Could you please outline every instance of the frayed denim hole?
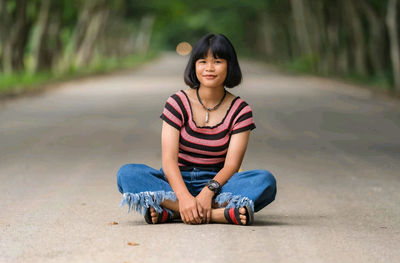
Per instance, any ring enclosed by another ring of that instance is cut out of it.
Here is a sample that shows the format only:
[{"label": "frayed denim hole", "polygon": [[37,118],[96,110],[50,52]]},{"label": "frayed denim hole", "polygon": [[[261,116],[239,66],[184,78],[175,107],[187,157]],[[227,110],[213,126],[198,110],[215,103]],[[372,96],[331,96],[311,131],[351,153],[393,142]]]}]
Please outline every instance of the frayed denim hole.
[{"label": "frayed denim hole", "polygon": [[[153,207],[157,213],[161,213],[163,209],[160,205],[164,200],[176,201],[176,195],[171,191],[167,192],[163,191],[158,191],[154,192],[146,191],[147,192],[133,193],[124,193],[123,198],[121,202],[120,207],[124,206],[126,203],[128,206],[128,213],[134,210],[140,213],[140,214],[144,214],[149,207]],[[172,210],[166,209],[169,214],[173,214]]]},{"label": "frayed denim hole", "polygon": [[215,202],[220,206],[224,204],[224,203],[228,203],[226,207],[227,208],[235,208],[242,207],[248,205],[250,206],[253,211],[254,211],[254,204],[252,200],[247,197],[244,197],[240,195],[233,195],[233,194],[229,192],[225,192],[220,194],[215,198]]}]

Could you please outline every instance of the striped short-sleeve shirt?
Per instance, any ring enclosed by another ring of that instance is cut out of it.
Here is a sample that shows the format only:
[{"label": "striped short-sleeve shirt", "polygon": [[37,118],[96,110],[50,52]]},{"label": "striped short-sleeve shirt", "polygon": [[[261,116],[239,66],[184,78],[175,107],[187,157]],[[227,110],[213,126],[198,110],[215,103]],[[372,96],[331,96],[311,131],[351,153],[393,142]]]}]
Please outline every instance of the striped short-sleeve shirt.
[{"label": "striped short-sleeve shirt", "polygon": [[169,124],[180,131],[178,162],[178,166],[204,167],[221,169],[224,165],[225,159],[227,153],[231,135],[253,129],[256,127],[253,119],[251,107],[238,96],[233,100],[223,120],[218,124],[212,127],[207,126],[203,127],[198,127],[193,119],[191,104],[185,92],[181,90],[168,98],[162,113],[160,117]]}]

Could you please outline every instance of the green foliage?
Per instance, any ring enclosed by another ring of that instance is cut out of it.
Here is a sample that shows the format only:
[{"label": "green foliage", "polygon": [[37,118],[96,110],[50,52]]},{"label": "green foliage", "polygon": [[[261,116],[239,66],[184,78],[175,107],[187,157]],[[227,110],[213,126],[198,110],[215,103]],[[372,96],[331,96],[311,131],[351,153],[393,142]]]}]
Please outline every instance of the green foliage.
[{"label": "green foliage", "polygon": [[51,77],[51,73],[41,73],[33,74],[26,72],[20,73],[6,74],[0,75],[0,95],[11,95],[18,94],[24,91],[28,91],[34,89],[36,85],[40,85],[44,83]]},{"label": "green foliage", "polygon": [[367,77],[354,73],[349,73],[341,77],[346,80],[357,83],[365,85],[371,85],[381,89],[389,89],[392,84],[386,76],[380,75],[375,75]]},{"label": "green foliage", "polygon": [[[317,48],[311,46],[312,54],[302,54],[310,49],[299,50],[301,42],[296,32],[296,26],[293,22],[293,12],[290,0],[207,0],[200,1],[182,0],[170,0],[166,1],[154,0],[61,0],[52,2],[51,18],[59,24],[58,29],[57,37],[46,39],[47,57],[67,57],[66,72],[60,74],[69,76],[102,72],[126,66],[124,60],[129,61],[133,58],[129,55],[138,51],[136,37],[142,33],[141,22],[143,17],[154,14],[155,18],[151,33],[150,50],[174,50],[179,42],[186,41],[193,45],[202,36],[208,33],[222,33],[231,40],[237,51],[238,55],[278,62],[288,70],[294,72],[308,72],[320,74],[320,64],[324,63],[325,71],[337,70],[338,58],[340,54],[346,54],[350,61],[340,72],[353,70],[353,56],[355,44],[354,33],[351,29],[351,20],[342,9],[346,6],[347,1],[336,1],[320,0],[317,5],[314,0],[303,0],[304,8],[308,10],[308,15],[305,19],[310,32],[309,38],[311,42],[320,41]],[[94,9],[84,17],[82,25],[78,28],[78,21],[88,1],[99,3],[101,8],[108,8],[109,20],[94,48],[97,52],[84,70],[76,68],[73,64],[77,49],[74,45],[83,42],[82,37],[88,35],[84,29],[88,27],[90,16],[94,14]],[[54,74],[42,76],[41,72],[36,79],[25,72],[20,75],[0,76],[0,90],[8,89],[13,85],[17,86],[32,83],[40,83],[41,79],[52,79]],[[371,7],[384,27],[387,4],[388,0],[362,0]],[[42,1],[38,0],[28,0],[27,5],[27,21],[33,25],[37,21]],[[391,85],[391,73],[378,76],[370,70],[371,76],[347,76],[353,79],[364,79],[380,85]],[[373,35],[370,31],[370,26],[361,4],[353,0],[348,0],[353,2],[358,9],[366,43],[372,40]],[[25,65],[32,65],[31,40],[27,38],[24,53]],[[14,19],[17,6],[17,0],[6,0],[6,10]],[[383,33],[382,37],[385,54],[389,62],[387,35]],[[391,72],[389,63],[379,71]],[[320,28],[309,26],[324,22]],[[332,58],[329,65],[324,61],[328,57]],[[328,32],[328,26],[333,26],[336,28]],[[72,38],[80,33],[77,42]],[[337,52],[332,56],[326,56],[331,52]],[[318,14],[318,7],[324,9]],[[52,67],[57,67],[57,63],[52,63]],[[48,72],[56,72],[51,67]],[[0,58],[2,53],[0,42]],[[322,19],[315,19],[322,15]],[[117,59],[118,55],[124,59]],[[321,32],[311,32],[316,30]]]},{"label": "green foliage", "polygon": [[249,29],[249,21],[257,21],[258,10],[264,8],[268,2],[260,0],[254,1],[234,0],[236,1],[225,1],[221,0],[217,1],[206,0],[201,2],[194,1],[172,0],[167,2],[157,2],[156,6],[154,1],[149,1],[148,4],[153,6],[157,17],[154,29],[155,38],[152,40],[158,42],[156,47],[161,47],[169,50],[174,49],[179,42],[186,41],[193,45],[200,37],[207,33],[222,33],[228,36],[235,46],[239,53],[243,52],[249,54],[252,49],[251,42],[257,31],[257,23],[254,24],[253,30]]},{"label": "green foliage", "polygon": [[121,58],[107,58],[97,57],[88,67],[82,68],[77,68],[73,66],[70,67],[65,71],[59,74],[48,72],[41,72],[33,74],[27,72],[8,74],[0,74],[0,97],[13,96],[24,93],[43,89],[44,85],[60,81],[64,81],[73,78],[109,72],[116,70],[127,69],[132,68],[147,62],[157,57],[159,53],[155,52],[151,52],[144,54],[135,54]]},{"label": "green foliage", "polygon": [[309,72],[318,73],[317,68],[318,62],[318,58],[317,54],[313,54],[303,55],[303,56],[296,58],[291,61],[286,63],[286,66],[288,70],[296,72]]},{"label": "green foliage", "polygon": [[7,1],[6,4],[6,9],[8,13],[11,13],[15,11],[17,3],[15,2],[17,1]]}]

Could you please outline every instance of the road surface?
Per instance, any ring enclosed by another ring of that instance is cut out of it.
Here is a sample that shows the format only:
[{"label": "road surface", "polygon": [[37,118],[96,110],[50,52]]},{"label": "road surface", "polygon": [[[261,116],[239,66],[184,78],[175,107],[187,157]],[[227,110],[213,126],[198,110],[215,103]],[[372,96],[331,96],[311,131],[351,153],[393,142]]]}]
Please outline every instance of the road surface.
[{"label": "road surface", "polygon": [[241,60],[244,77],[243,84],[231,91],[243,98],[252,106],[257,127],[252,133],[243,166],[244,169],[266,168],[276,176],[278,189],[276,200],[260,212],[255,214],[255,224],[249,227],[216,224],[204,225],[186,225],[179,223],[148,226],[141,215],[127,212],[127,207],[119,208],[121,196],[117,189],[115,175],[120,166],[127,163],[144,163],[159,169],[161,163],[160,138],[161,120],[159,116],[168,96],[185,87],[182,76],[187,58],[171,54],[166,54],[155,61],[140,68],[104,76],[97,76],[64,83],[43,93],[0,102],[0,262],[244,262],[400,262],[400,103],[392,99],[375,95],[367,90],[337,81],[310,76],[296,76],[280,73],[262,64]]}]

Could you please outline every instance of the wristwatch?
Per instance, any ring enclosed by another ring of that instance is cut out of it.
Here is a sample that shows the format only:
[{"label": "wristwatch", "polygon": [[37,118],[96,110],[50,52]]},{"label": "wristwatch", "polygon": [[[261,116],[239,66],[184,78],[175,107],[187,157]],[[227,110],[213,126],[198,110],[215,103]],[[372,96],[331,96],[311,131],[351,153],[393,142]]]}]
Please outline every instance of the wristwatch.
[{"label": "wristwatch", "polygon": [[221,189],[221,185],[216,181],[215,180],[211,180],[207,182],[206,185],[210,190],[214,192],[214,194],[218,194],[219,193]]}]

